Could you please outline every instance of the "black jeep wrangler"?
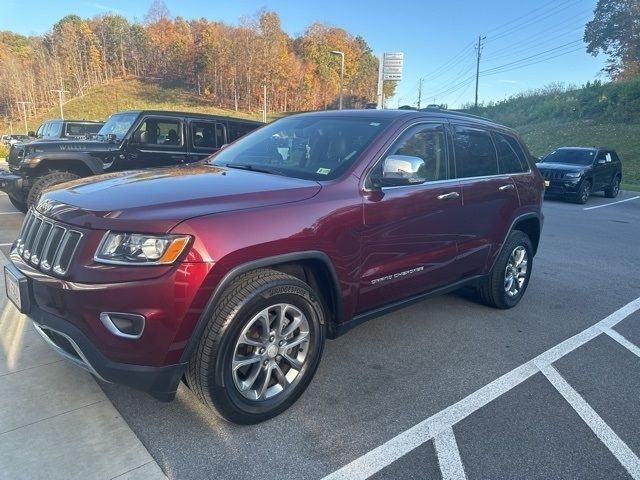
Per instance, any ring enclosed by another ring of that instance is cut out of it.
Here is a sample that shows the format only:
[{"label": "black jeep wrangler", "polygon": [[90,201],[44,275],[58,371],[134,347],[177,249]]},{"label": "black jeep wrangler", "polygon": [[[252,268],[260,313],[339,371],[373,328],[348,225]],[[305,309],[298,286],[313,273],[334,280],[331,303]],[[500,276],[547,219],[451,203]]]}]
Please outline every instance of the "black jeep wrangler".
[{"label": "black jeep wrangler", "polygon": [[94,140],[59,140],[53,141],[41,140],[12,149],[8,159],[9,171],[0,171],[0,190],[7,193],[12,204],[23,212],[36,203],[46,188],[82,177],[117,171],[176,165],[195,162],[204,159],[226,144],[261,126],[261,122],[209,115],[166,111],[126,111],[113,114],[102,127]]}]

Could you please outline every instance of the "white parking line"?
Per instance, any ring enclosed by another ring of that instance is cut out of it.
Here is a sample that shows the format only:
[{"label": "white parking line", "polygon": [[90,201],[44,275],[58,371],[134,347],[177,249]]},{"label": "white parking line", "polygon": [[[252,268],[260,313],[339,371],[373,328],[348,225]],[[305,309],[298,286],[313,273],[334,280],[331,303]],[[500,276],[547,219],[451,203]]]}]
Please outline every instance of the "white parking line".
[{"label": "white parking line", "polygon": [[452,428],[448,428],[443,431],[434,437],[434,446],[436,451],[441,474],[443,480],[466,480],[466,476],[460,455],[454,432]]},{"label": "white parking line", "polygon": [[606,203],[608,204],[599,205],[591,207],[584,208],[583,210],[589,210],[606,207],[613,205],[630,201],[638,199],[640,199],[640,196],[635,196],[630,198],[614,202]]},{"label": "white parking line", "polygon": [[625,338],[625,337],[614,330],[609,328],[610,329],[603,329],[603,332],[637,356],[640,357],[640,348]]},{"label": "white parking line", "polygon": [[11,243],[0,243],[0,247],[12,246],[11,245],[13,244]]},{"label": "white parking line", "polygon": [[351,479],[356,480],[364,480],[389,465],[415,448],[430,440],[439,434],[526,380],[539,371],[540,366],[549,365],[601,334],[603,329],[611,328],[628,316],[640,309],[640,297],[639,297],[592,326],[573,336],[539,355],[533,359],[503,375],[463,399],[426,419],[325,477],[325,480]]},{"label": "white parking line", "polygon": [[584,399],[578,392],[571,387],[555,368],[550,365],[540,367],[542,372],[545,376],[578,414],[589,427],[619,461],[631,476],[635,479],[640,479],[640,460],[628,446],[611,428]]},{"label": "white parking line", "polygon": [[7,215],[22,214],[22,212],[16,211],[14,212],[0,212],[0,215]]}]

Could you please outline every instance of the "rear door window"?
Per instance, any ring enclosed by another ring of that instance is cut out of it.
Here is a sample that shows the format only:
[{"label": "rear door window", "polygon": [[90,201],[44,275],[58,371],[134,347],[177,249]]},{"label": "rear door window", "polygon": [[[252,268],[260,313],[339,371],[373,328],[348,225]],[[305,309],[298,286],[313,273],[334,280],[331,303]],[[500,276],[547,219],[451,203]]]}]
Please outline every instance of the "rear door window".
[{"label": "rear door window", "polygon": [[456,173],[458,178],[463,178],[489,176],[497,175],[499,173],[497,157],[495,148],[489,132],[482,129],[458,126],[455,126],[454,144],[456,163]]},{"label": "rear door window", "polygon": [[227,130],[225,125],[221,122],[207,121],[195,121],[191,123],[191,128],[192,146],[196,148],[208,149],[209,150],[219,148],[227,142]]}]

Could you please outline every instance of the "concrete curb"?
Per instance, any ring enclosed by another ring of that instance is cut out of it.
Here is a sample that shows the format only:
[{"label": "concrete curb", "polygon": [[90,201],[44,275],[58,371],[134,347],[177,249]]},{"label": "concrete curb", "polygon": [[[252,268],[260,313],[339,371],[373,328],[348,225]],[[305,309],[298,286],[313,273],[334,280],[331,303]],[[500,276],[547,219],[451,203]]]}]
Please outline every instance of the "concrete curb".
[{"label": "concrete curb", "polygon": [[[120,479],[167,479],[161,469],[99,387],[93,377],[55,354],[36,333],[26,316],[19,314],[15,307],[5,298],[4,275],[0,275],[0,365],[0,463],[2,470],[0,477],[15,479]],[[4,254],[0,253],[0,273],[7,262]]]}]

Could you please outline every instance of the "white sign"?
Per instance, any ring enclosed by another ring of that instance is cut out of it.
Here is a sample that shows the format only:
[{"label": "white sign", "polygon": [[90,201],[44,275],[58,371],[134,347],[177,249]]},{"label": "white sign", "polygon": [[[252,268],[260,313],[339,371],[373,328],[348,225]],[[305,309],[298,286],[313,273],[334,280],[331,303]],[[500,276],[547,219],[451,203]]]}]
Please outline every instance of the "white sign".
[{"label": "white sign", "polygon": [[382,81],[397,81],[402,80],[404,52],[387,52],[383,54],[382,77]]}]

